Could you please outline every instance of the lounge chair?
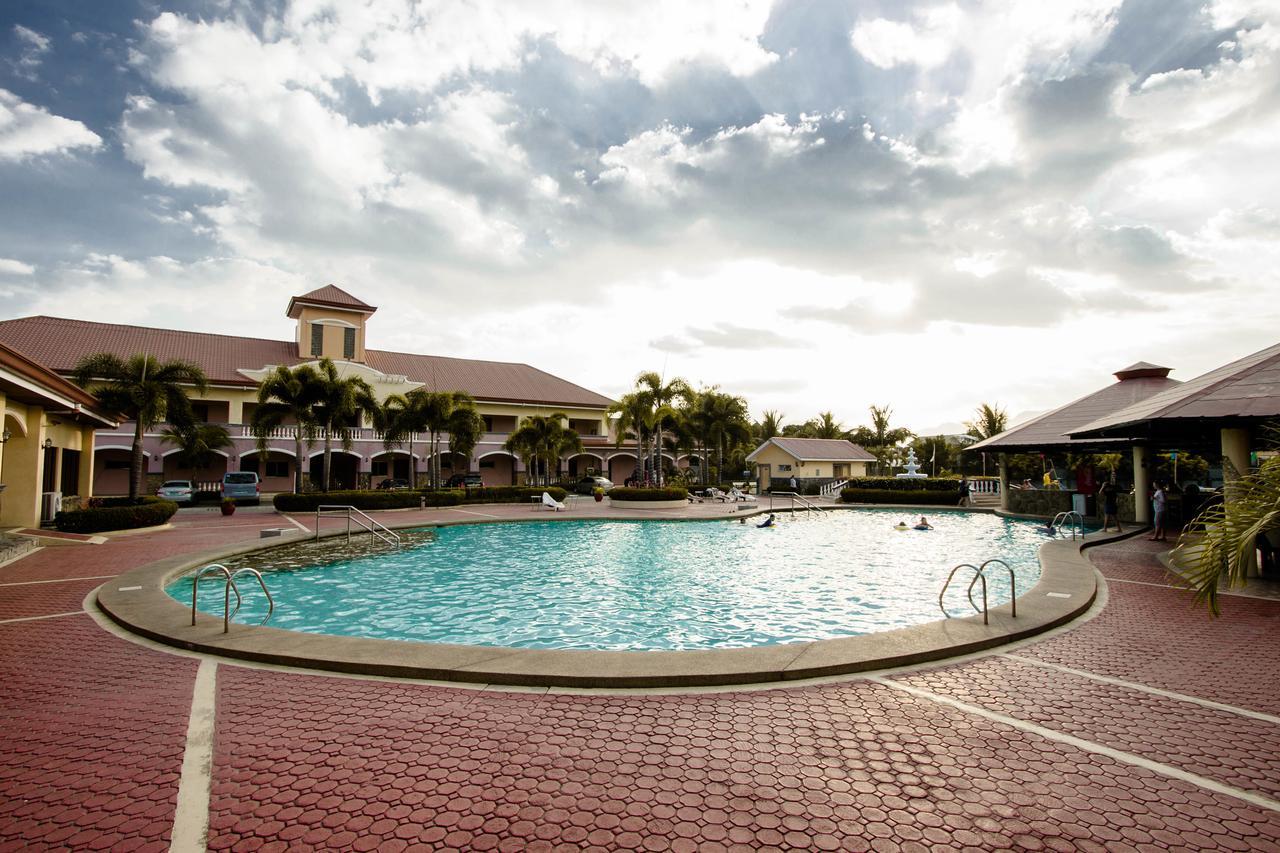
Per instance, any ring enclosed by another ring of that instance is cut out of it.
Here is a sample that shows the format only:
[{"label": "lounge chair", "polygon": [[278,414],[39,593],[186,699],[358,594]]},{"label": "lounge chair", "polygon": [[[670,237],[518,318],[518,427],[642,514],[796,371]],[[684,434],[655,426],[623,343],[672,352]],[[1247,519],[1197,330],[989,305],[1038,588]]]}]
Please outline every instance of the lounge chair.
[{"label": "lounge chair", "polygon": [[708,498],[712,498],[724,502],[729,501],[729,495],[715,487],[709,487],[704,490],[704,495]]},{"label": "lounge chair", "polygon": [[554,511],[564,511],[566,508],[566,504],[555,500],[549,493],[544,491],[542,494],[542,505],[551,509]]},{"label": "lounge chair", "polygon": [[752,496],[748,495],[736,486],[734,486],[728,494],[729,498],[736,502],[755,502],[756,499]]}]

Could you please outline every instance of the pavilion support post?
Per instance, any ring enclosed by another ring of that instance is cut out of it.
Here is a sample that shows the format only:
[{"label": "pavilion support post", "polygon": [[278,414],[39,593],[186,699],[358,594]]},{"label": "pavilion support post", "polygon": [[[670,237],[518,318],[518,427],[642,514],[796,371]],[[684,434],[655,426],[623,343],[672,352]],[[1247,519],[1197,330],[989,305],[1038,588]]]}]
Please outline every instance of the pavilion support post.
[{"label": "pavilion support post", "polygon": [[[1224,483],[1228,482],[1241,474],[1249,473],[1250,450],[1249,445],[1250,439],[1248,430],[1241,428],[1222,428],[1220,432],[1221,450],[1223,458],[1230,461],[1230,466],[1223,465]],[[1230,499],[1229,488],[1226,492],[1226,498]]]},{"label": "pavilion support post", "polygon": [[999,501],[1000,509],[1004,511],[1009,511],[1009,488],[1008,455],[1004,453],[998,454],[999,474],[998,489],[999,487]]},{"label": "pavilion support post", "polygon": [[1150,483],[1150,473],[1148,467],[1148,448],[1143,445],[1134,445],[1132,449],[1134,478],[1134,506],[1135,520],[1138,524],[1147,525],[1152,522],[1152,509],[1149,497]]}]

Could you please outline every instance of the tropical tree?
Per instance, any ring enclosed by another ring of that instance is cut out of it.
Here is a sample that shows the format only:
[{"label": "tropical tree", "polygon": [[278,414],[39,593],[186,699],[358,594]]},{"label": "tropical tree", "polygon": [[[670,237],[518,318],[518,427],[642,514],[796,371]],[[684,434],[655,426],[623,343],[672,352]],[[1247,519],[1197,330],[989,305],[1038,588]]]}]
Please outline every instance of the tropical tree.
[{"label": "tropical tree", "polygon": [[662,376],[655,372],[643,372],[636,377],[636,388],[646,394],[653,408],[652,424],[656,432],[655,445],[656,462],[654,468],[657,486],[663,486],[662,458],[664,427],[675,420],[677,416],[675,405],[677,401],[687,399],[692,392],[687,383],[678,377],[664,383]]},{"label": "tropical tree", "polygon": [[708,444],[714,442],[717,463],[716,472],[718,481],[724,480],[726,447],[731,451],[738,445],[750,441],[751,436],[747,402],[741,397],[713,390],[704,393],[701,402],[704,426],[707,431]]},{"label": "tropical tree", "polygon": [[820,412],[816,419],[806,422],[806,437],[825,439],[838,439],[843,437],[844,433],[842,425],[836,421],[832,412]]},{"label": "tropical tree", "polygon": [[475,407],[474,399],[466,392],[456,391],[453,394],[453,409],[445,423],[445,429],[448,433],[450,452],[464,457],[469,471],[471,455],[483,435],[485,428],[484,420]]},{"label": "tropical tree", "polygon": [[653,403],[647,391],[636,391],[622,395],[608,410],[610,417],[616,417],[616,446],[620,447],[623,439],[629,435],[634,436],[636,443],[636,462],[635,477],[639,480],[643,480],[643,462],[645,458],[647,440],[653,429]]},{"label": "tropical tree", "polygon": [[336,437],[345,451],[351,449],[355,429],[359,428],[362,411],[376,411],[380,407],[372,389],[365,380],[357,376],[341,377],[332,359],[322,358],[315,369],[314,402],[312,408],[314,423],[319,429],[324,445],[322,483],[324,492],[330,490],[331,476],[332,441]]},{"label": "tropical tree", "polygon": [[[1187,580],[1194,591],[1197,603],[1206,603],[1214,615],[1220,615],[1218,596],[1221,587],[1244,584],[1252,560],[1259,535],[1280,529],[1280,456],[1265,460],[1257,472],[1228,477],[1222,504],[1206,508],[1189,529],[1203,529],[1203,535],[1183,533],[1173,555],[1175,564],[1184,568]],[[1223,459],[1224,468],[1230,469],[1230,460]]]},{"label": "tropical tree", "polygon": [[316,424],[312,408],[317,399],[320,384],[319,376],[311,366],[305,365],[291,369],[285,366],[278,366],[263,379],[258,387],[257,404],[252,414],[250,428],[256,439],[259,451],[267,451],[267,440],[271,432],[282,427],[291,427],[295,451],[295,468],[294,487],[295,493],[303,492],[303,444],[310,448],[316,435]]},{"label": "tropical tree", "polygon": [[755,427],[755,440],[760,443],[782,434],[784,414],[773,410],[765,410],[762,414],[762,420]]},{"label": "tropical tree", "polygon": [[862,446],[871,453],[876,456],[882,466],[897,456],[897,445],[912,438],[913,434],[909,429],[902,427],[891,427],[892,410],[890,406],[878,406],[872,405],[869,409],[871,417],[871,425],[855,428],[847,436],[851,441]]},{"label": "tropical tree", "polygon": [[1008,414],[1001,406],[982,403],[976,410],[974,420],[965,422],[968,434],[980,440],[987,439],[1004,432],[1008,429]]},{"label": "tropical tree", "polygon": [[201,471],[209,466],[222,449],[232,447],[233,443],[227,428],[219,424],[198,423],[172,424],[161,431],[161,443],[174,445],[177,449],[176,459],[180,467],[190,469],[198,486]]},{"label": "tropical tree", "polygon": [[179,360],[163,361],[145,354],[138,354],[125,359],[111,353],[101,352],[86,356],[78,362],[73,371],[74,380],[91,391],[102,408],[135,423],[130,472],[129,497],[135,500],[142,491],[144,450],[143,439],[145,431],[166,420],[176,425],[192,423],[194,419],[185,387],[191,387],[201,393],[207,392],[208,384],[204,372],[195,363]]},{"label": "tropical tree", "polygon": [[[563,425],[568,416],[562,412],[556,412],[549,415],[534,415],[524,418],[517,429],[509,436],[504,446],[507,451],[521,456],[526,462],[526,466],[531,472],[534,486],[539,484],[539,461],[545,464],[546,477],[548,481],[563,446],[574,446],[568,435],[577,437],[575,432]],[[580,440],[576,446],[581,447]]]}]

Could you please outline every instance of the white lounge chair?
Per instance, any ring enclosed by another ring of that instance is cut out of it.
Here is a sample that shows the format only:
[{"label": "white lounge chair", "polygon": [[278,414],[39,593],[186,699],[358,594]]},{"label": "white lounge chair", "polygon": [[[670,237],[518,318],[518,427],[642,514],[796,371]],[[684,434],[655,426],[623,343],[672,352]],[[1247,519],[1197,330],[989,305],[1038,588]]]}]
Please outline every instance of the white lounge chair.
[{"label": "white lounge chair", "polygon": [[729,501],[729,495],[715,487],[709,487],[704,490],[704,495],[709,498],[724,502]]},{"label": "white lounge chair", "polygon": [[728,494],[729,498],[736,502],[750,502],[754,503],[757,500],[752,496],[748,495],[736,486],[731,488]]},{"label": "white lounge chair", "polygon": [[542,505],[551,509],[554,511],[564,511],[566,508],[566,504],[555,500],[549,493],[544,491],[542,494]]}]

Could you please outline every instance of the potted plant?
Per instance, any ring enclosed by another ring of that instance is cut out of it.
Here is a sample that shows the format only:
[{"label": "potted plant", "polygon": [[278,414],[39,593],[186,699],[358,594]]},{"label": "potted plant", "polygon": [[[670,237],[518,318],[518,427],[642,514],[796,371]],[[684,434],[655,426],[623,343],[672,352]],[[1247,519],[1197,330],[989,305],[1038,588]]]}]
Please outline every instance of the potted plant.
[{"label": "potted plant", "polygon": [[233,515],[236,509],[236,503],[234,498],[226,497],[221,500],[221,514],[224,516],[228,516]]},{"label": "potted plant", "polygon": [[594,488],[592,493],[596,502],[600,502],[603,500],[605,493],[603,488],[597,487]]}]

